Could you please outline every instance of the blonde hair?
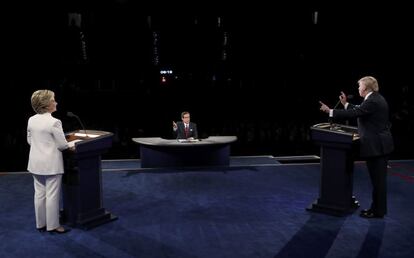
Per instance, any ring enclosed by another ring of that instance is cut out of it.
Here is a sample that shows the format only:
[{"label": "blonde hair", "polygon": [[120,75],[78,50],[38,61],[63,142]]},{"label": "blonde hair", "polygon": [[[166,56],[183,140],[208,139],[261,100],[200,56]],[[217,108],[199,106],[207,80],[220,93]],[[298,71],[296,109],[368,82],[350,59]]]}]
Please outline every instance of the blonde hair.
[{"label": "blonde hair", "polygon": [[375,92],[379,91],[379,88],[377,80],[373,77],[371,76],[366,76],[362,78],[357,82],[359,83],[363,83],[365,86],[367,90],[373,91]]},{"label": "blonde hair", "polygon": [[37,90],[32,94],[31,99],[31,104],[34,111],[39,114],[42,114],[47,112],[52,99],[54,98],[54,92],[50,90]]}]

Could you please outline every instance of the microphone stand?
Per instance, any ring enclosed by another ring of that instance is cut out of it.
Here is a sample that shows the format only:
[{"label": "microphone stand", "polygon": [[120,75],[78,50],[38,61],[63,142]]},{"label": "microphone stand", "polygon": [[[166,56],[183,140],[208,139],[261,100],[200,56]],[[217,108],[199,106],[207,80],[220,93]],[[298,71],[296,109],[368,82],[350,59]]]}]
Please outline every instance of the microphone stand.
[{"label": "microphone stand", "polygon": [[[335,129],[334,128],[333,117],[329,117],[330,129],[331,130]],[[333,108],[333,110],[337,108],[341,102],[341,100],[338,100],[338,101]]]},{"label": "microphone stand", "polygon": [[85,134],[85,137],[88,137],[87,134],[86,130],[82,122],[78,116],[71,112],[67,112],[67,116],[70,117],[75,117],[77,119],[81,126]]},{"label": "microphone stand", "polygon": [[[333,130],[334,129],[333,118],[334,117],[329,117],[330,129],[331,130]],[[333,108],[333,110],[337,108],[341,102],[341,100],[340,98]],[[346,98],[347,99],[351,99],[355,96],[351,95],[347,95]],[[347,119],[347,124],[349,123]]]}]

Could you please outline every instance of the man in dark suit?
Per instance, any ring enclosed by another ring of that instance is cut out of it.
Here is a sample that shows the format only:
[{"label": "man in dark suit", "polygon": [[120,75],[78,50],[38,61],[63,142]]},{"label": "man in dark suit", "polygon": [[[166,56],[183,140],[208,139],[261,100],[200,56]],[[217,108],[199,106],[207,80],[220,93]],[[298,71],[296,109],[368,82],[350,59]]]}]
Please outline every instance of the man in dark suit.
[{"label": "man in dark suit", "polygon": [[173,132],[175,135],[177,139],[197,139],[198,137],[197,125],[195,123],[191,122],[190,121],[190,113],[186,111],[181,113],[181,116],[182,122],[177,122],[177,123],[173,121]]},{"label": "man in dark suit", "polygon": [[392,135],[390,129],[391,125],[389,119],[389,110],[387,102],[379,92],[378,81],[373,77],[367,76],[362,78],[358,81],[359,87],[359,95],[365,99],[360,105],[353,105],[347,102],[346,96],[342,91],[339,98],[344,107],[342,110],[330,109],[328,106],[321,102],[320,110],[329,113],[330,117],[337,118],[357,118],[358,124],[358,131],[360,139],[360,153],[361,157],[365,158],[373,189],[372,192],[372,201],[370,209],[362,210],[360,216],[366,218],[381,218],[387,213],[386,179],[387,171],[388,155],[392,152],[394,147]]}]

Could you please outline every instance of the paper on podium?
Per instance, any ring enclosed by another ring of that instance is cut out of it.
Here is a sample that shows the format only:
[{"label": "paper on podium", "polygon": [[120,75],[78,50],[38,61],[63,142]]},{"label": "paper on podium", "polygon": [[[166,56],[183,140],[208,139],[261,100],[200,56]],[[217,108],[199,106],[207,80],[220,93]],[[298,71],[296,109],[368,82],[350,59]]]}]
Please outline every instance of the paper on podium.
[{"label": "paper on podium", "polygon": [[184,143],[198,142],[200,140],[198,139],[178,139],[179,142]]},{"label": "paper on podium", "polygon": [[73,134],[76,136],[83,137],[95,138],[100,136],[101,135],[92,134],[78,133]]},{"label": "paper on podium", "polygon": [[68,144],[70,148],[75,146],[75,143],[78,142],[83,141],[81,139],[78,139],[68,142]]}]

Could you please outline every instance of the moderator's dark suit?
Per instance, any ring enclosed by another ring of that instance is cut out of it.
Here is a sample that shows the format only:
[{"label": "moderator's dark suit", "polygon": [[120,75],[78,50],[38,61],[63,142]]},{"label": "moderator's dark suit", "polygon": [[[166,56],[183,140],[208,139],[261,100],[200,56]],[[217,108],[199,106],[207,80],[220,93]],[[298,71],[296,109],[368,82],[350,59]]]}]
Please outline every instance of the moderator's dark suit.
[{"label": "moderator's dark suit", "polygon": [[386,179],[388,155],[392,152],[394,147],[392,135],[390,129],[391,125],[389,119],[389,110],[387,102],[382,95],[377,92],[373,92],[370,96],[359,105],[355,105],[349,104],[346,110],[333,110],[333,118],[357,118],[358,124],[358,130],[360,138],[360,155],[365,158],[373,187],[371,209],[374,214],[382,216],[386,214],[387,210]]},{"label": "moderator's dark suit", "polygon": [[198,138],[198,135],[197,126],[195,123],[191,122],[189,124],[189,131],[187,136],[186,138],[185,130],[185,126],[183,122],[177,122],[177,130],[173,133],[175,134],[177,139],[186,139],[192,137],[196,139]]}]

